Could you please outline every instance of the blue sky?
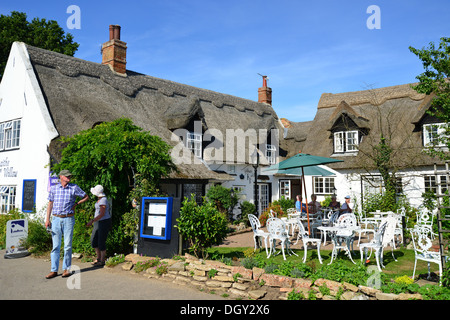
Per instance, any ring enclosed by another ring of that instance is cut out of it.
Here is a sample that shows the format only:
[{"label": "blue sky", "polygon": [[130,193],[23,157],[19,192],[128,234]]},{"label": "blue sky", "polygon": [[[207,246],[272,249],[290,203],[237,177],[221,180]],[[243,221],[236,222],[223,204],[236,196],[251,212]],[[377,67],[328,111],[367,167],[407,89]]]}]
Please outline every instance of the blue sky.
[{"label": "blue sky", "polygon": [[[101,63],[100,45],[109,39],[109,24],[121,24],[121,40],[127,42],[127,69],[153,76],[257,101],[257,90],[263,83],[258,73],[269,75],[269,85],[273,91],[273,106],[279,117],[295,121],[308,121],[314,118],[321,93],[338,93],[416,82],[415,77],[424,71],[421,62],[408,50],[409,45],[418,48],[426,47],[431,42],[439,43],[441,37],[450,35],[450,0],[339,0],[296,1],[292,0],[237,0],[217,1],[213,0],[87,1],[3,1],[0,5],[0,14],[9,15],[12,10],[26,12],[29,20],[36,17],[57,21],[80,45],[75,57]],[[72,13],[66,13],[70,4],[80,7],[80,29],[69,29],[67,23]],[[380,7],[380,29],[369,29],[366,23],[374,12],[367,13],[367,8],[372,5]]]}]

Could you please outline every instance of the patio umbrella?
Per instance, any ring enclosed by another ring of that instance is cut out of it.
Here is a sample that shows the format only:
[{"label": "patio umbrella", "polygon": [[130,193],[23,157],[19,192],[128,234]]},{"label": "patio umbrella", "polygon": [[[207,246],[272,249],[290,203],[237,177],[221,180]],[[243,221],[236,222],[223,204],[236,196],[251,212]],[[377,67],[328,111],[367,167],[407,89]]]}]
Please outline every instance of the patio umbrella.
[{"label": "patio umbrella", "polygon": [[278,168],[281,169],[299,168],[302,167],[322,165],[327,163],[344,162],[341,160],[331,158],[316,156],[308,154],[303,153],[299,153],[279,163],[278,164]]},{"label": "patio umbrella", "polygon": [[[312,155],[298,152],[299,153],[279,163],[278,164],[278,169],[281,170],[293,169],[297,168],[301,168],[302,173],[301,176],[301,186],[304,185],[306,203],[308,203],[307,199],[305,179],[305,167],[308,167],[337,162],[343,162],[343,160],[336,159],[317,156]],[[309,212],[308,205],[306,205],[308,228],[308,232],[310,235],[310,227]]]},{"label": "patio umbrella", "polygon": [[303,172],[302,173],[302,168],[300,168],[279,169],[277,164],[275,164],[261,171],[267,172],[271,174],[277,174],[295,175],[300,176],[304,173],[307,176],[329,176],[334,175],[334,173],[318,166],[309,166],[305,167]]}]

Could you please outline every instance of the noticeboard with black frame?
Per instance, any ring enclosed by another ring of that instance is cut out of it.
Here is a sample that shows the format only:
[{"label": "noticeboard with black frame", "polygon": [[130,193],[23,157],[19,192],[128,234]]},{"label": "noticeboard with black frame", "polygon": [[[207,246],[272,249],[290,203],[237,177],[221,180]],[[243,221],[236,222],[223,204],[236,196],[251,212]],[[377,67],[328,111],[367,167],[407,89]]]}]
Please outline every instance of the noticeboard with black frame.
[{"label": "noticeboard with black frame", "polygon": [[173,199],[170,197],[143,197],[141,204],[141,219],[140,236],[143,238],[147,238],[165,240],[170,240],[171,232]]},{"label": "noticeboard with black frame", "polygon": [[23,182],[22,204],[22,211],[25,212],[30,213],[35,211],[36,201],[36,186],[37,180],[35,179],[24,179]]}]

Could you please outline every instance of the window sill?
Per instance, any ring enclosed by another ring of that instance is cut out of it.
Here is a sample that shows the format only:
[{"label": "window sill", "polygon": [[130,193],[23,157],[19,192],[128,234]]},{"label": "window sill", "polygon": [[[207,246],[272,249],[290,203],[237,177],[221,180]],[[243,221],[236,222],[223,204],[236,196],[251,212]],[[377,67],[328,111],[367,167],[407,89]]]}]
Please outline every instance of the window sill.
[{"label": "window sill", "polygon": [[331,154],[331,157],[340,157],[357,156],[358,154],[357,150],[356,152],[349,152],[339,153],[335,153]]},{"label": "window sill", "polygon": [[20,147],[14,147],[16,148],[2,149],[1,148],[0,153],[5,152],[13,151],[18,150],[20,150]]}]

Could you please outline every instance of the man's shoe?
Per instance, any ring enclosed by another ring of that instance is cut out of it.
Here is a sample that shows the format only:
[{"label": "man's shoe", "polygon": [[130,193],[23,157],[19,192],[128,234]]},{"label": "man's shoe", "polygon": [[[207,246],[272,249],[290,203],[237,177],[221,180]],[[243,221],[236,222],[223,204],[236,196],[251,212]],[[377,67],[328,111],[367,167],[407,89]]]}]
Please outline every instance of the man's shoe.
[{"label": "man's shoe", "polygon": [[46,279],[51,279],[57,276],[57,272],[50,272],[46,277]]},{"label": "man's shoe", "polygon": [[63,274],[62,275],[63,278],[69,277],[73,274],[68,270],[64,270]]}]

